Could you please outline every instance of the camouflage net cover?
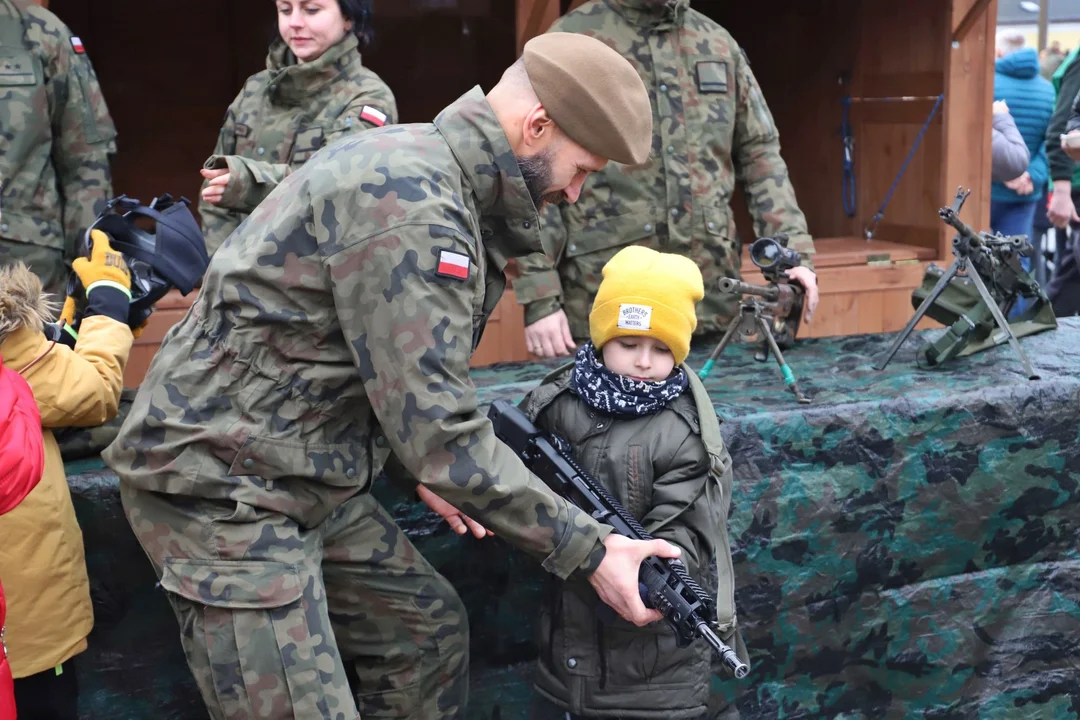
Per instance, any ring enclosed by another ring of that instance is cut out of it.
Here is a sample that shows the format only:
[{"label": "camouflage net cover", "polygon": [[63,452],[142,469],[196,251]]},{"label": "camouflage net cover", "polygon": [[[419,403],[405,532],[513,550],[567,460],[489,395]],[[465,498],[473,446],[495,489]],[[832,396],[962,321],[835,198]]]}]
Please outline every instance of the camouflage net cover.
[{"label": "camouflage net cover", "polygon": [[[889,335],[801,341],[786,357],[813,405],[798,406],[782,386],[775,364],[757,364],[748,345],[730,347],[707,381],[735,464],[735,491],[729,523],[735,552],[738,610],[753,669],[745,682],[718,675],[713,682],[717,717],[768,718],[781,717],[1080,718],[1080,352],[1080,319],[1065,319],[1058,330],[1021,340],[1043,379],[1029,382],[1008,345],[928,371],[914,367],[914,349],[929,333],[916,333],[883,373],[872,370],[873,360],[888,347]],[[78,659],[83,718],[205,718],[182,656],[174,617],[122,515],[114,476],[91,461],[69,465],[69,480],[84,533],[97,617],[89,651]],[[454,583],[470,611],[472,664],[469,720],[527,718],[534,644],[531,629],[544,577],[535,562],[498,541],[454,537],[425,507],[413,505],[385,482],[375,490],[424,554]],[[555,364],[506,364],[473,372],[484,406],[496,398],[520,399]],[[696,348],[688,363],[697,370],[710,348]]]}]

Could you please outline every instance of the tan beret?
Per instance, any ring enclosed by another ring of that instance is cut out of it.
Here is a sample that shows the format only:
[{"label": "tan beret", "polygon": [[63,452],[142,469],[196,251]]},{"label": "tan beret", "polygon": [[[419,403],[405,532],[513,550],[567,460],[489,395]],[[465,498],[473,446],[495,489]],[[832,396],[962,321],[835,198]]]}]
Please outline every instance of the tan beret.
[{"label": "tan beret", "polygon": [[633,66],[619,54],[601,41],[581,34],[554,32],[535,37],[524,46],[523,56],[525,67],[536,95],[552,119],[570,138],[590,152],[623,164],[641,164],[649,157],[653,139],[652,110],[647,90]]}]

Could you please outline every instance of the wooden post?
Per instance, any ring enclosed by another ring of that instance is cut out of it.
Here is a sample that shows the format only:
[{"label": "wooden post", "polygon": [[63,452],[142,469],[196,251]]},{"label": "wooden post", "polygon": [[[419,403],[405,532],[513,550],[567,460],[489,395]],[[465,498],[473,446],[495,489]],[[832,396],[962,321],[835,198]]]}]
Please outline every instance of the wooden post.
[{"label": "wooden post", "polygon": [[[963,220],[978,230],[989,229],[990,194],[991,126],[994,74],[994,37],[996,28],[997,0],[952,0],[951,21],[946,27],[949,31],[944,39],[950,46],[946,67],[944,114],[945,126],[942,183],[939,193],[941,205],[949,204],[958,187],[972,190],[963,210]],[[951,232],[945,224],[941,224],[939,260],[951,260]]]},{"label": "wooden post", "polygon": [[519,56],[525,43],[532,38],[544,32],[559,17],[560,5],[559,0],[516,0],[517,52]]},{"label": "wooden post", "polygon": [[1039,4],[1038,25],[1038,45],[1037,50],[1040,52],[1047,47],[1048,29],[1048,8],[1050,0],[1040,0]]},{"label": "wooden post", "polygon": [[520,55],[525,43],[533,37],[546,31],[555,20],[560,16],[562,6],[566,3],[567,11],[576,9],[588,0],[571,0],[568,4],[561,0],[517,0],[517,50]]}]

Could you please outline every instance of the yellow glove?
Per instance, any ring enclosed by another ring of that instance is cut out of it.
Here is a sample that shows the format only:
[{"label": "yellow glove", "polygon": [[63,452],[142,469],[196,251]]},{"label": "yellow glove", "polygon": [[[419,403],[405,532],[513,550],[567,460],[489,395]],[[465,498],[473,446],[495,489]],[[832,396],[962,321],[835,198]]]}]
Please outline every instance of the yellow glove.
[{"label": "yellow glove", "polygon": [[146,319],[141,325],[137,327],[132,329],[132,333],[134,338],[138,339],[142,335],[143,331],[147,328],[149,323],[149,319]]},{"label": "yellow glove", "polygon": [[71,263],[73,268],[88,296],[95,287],[113,287],[122,291],[130,300],[130,272],[121,254],[113,249],[107,235],[99,230],[91,230],[92,247],[90,258],[78,258]]},{"label": "yellow glove", "polygon": [[62,322],[68,327],[73,327],[75,318],[76,306],[75,300],[72,297],[68,296],[65,298],[62,310],[59,319]]}]

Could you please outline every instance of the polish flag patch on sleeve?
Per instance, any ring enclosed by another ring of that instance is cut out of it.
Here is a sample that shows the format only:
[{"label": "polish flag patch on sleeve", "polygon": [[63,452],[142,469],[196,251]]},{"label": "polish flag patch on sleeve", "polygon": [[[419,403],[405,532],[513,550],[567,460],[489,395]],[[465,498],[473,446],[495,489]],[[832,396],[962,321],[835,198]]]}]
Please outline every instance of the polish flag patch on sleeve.
[{"label": "polish flag patch on sleeve", "polygon": [[71,36],[70,40],[73,50],[77,54],[85,54],[85,49],[83,44],[81,40],[78,36]]},{"label": "polish flag patch on sleeve", "polygon": [[379,127],[385,126],[388,118],[386,114],[375,108],[370,106],[365,106],[361,109],[360,118]]},{"label": "polish flag patch on sleeve", "polygon": [[471,262],[468,256],[463,254],[448,250],[440,250],[436,274],[442,276],[462,280],[467,280],[469,276],[471,267]]}]

